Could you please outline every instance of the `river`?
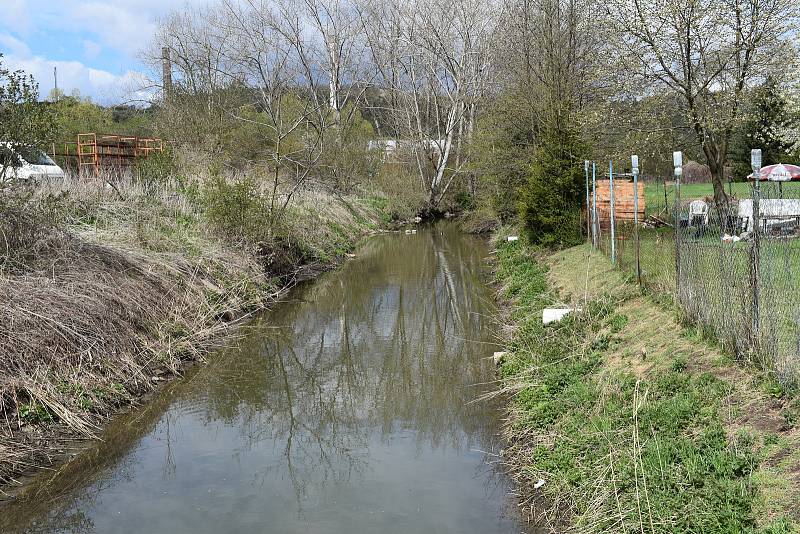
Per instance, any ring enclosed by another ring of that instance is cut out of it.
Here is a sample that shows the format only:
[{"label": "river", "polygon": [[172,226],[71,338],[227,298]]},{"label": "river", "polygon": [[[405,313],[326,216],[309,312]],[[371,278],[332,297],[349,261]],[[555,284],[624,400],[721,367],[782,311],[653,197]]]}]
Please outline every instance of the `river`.
[{"label": "river", "polygon": [[113,420],[101,437],[58,471],[41,473],[16,502],[0,509],[0,532],[71,533],[411,533],[508,534],[522,532],[508,484],[497,465],[500,448],[498,407],[490,402],[472,402],[490,387],[495,375],[490,356],[497,346],[497,313],[485,277],[486,244],[481,239],[461,234],[453,224],[441,223],[415,232],[370,237],[344,266],[292,291],[283,301],[257,319],[236,346],[218,352],[142,406]]}]

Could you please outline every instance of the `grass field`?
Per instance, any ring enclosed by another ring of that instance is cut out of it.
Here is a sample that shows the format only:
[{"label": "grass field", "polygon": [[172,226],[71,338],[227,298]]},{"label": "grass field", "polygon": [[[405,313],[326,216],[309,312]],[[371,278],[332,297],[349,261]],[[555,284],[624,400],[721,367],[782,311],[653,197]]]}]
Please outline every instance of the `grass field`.
[{"label": "grass field", "polygon": [[[645,187],[646,210],[648,214],[653,214],[663,210],[665,203],[665,192],[663,183],[648,183]],[[711,183],[699,183],[697,184],[685,184],[681,186],[681,197],[683,201],[708,197],[713,197],[713,188]],[[737,182],[725,186],[725,191],[737,198],[749,198],[751,194],[751,182]],[[788,198],[800,198],[800,182],[783,184],[783,195]],[[774,182],[762,185],[762,196],[769,198],[777,198],[779,194],[778,184]],[[666,205],[671,207],[674,201],[674,186],[671,182],[666,185]]]}]

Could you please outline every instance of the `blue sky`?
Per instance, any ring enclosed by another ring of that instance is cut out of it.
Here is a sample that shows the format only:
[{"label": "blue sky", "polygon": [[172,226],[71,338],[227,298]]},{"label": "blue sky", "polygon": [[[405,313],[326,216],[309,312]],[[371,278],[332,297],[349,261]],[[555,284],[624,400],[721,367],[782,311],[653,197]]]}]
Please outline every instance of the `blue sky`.
[{"label": "blue sky", "polygon": [[59,87],[69,94],[75,89],[101,103],[108,104],[147,99],[149,95],[147,88],[149,72],[141,57],[151,43],[158,18],[187,4],[202,4],[202,0],[0,0],[0,51],[4,56],[3,62],[7,67],[24,70],[34,75],[39,83],[42,96],[46,97],[53,86],[53,66],[58,67]]}]

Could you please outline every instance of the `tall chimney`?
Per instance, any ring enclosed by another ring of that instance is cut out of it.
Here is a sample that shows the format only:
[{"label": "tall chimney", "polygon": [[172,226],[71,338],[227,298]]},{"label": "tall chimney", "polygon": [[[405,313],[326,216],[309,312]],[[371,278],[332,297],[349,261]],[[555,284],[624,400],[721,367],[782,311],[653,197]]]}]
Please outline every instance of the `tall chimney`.
[{"label": "tall chimney", "polygon": [[164,101],[169,101],[171,98],[173,89],[171,59],[170,51],[169,47],[162,47],[162,72],[164,96]]}]

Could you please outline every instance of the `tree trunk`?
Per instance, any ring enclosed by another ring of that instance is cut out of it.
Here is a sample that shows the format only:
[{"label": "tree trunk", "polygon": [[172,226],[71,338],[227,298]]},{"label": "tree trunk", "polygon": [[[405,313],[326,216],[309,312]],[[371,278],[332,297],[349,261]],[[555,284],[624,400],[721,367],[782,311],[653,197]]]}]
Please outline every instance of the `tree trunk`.
[{"label": "tree trunk", "polygon": [[729,200],[724,188],[724,176],[725,164],[727,153],[727,139],[720,142],[708,136],[704,127],[700,122],[694,109],[694,101],[688,98],[688,103],[692,114],[694,130],[697,138],[703,150],[711,175],[712,183],[714,194],[714,202],[720,218],[720,224],[725,224],[726,220],[726,216],[729,212]]}]

